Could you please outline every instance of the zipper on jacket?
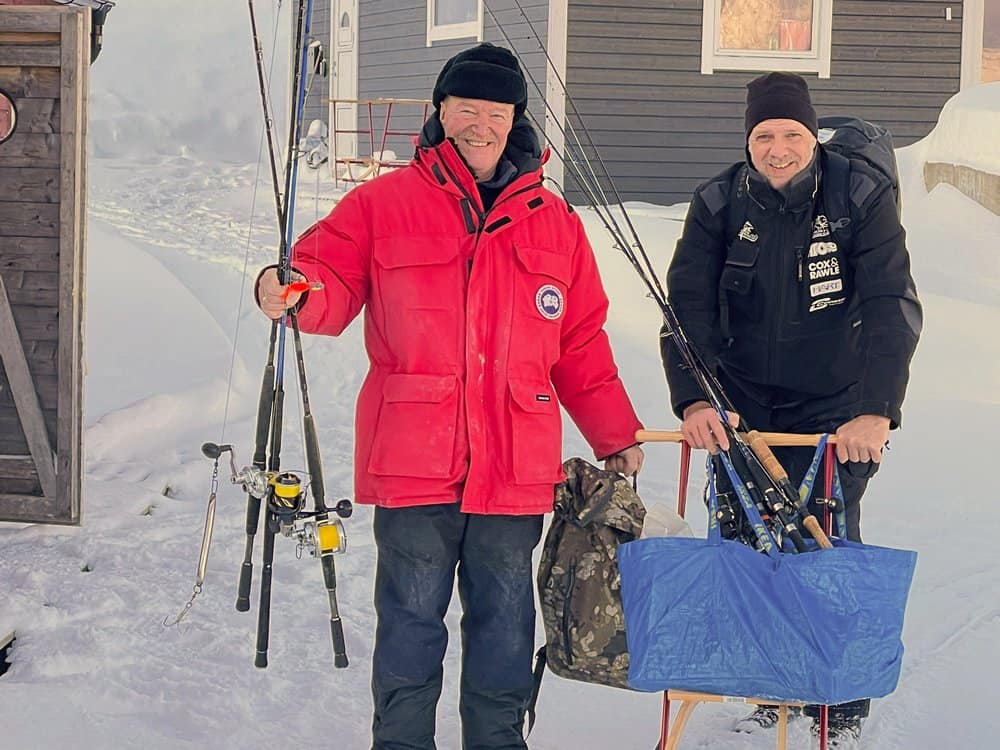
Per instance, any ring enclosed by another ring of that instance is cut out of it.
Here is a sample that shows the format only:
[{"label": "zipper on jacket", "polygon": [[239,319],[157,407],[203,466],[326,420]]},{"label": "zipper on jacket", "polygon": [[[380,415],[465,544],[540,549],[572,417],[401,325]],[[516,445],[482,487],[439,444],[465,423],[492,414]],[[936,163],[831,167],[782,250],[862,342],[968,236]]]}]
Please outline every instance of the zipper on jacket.
[{"label": "zipper on jacket", "polygon": [[776,346],[785,304],[785,285],[781,253],[788,231],[785,218],[788,214],[783,204],[778,209],[779,223],[782,230],[774,246],[775,252],[771,253],[774,259],[771,263],[772,271],[772,278],[777,281],[777,310],[768,327],[768,348],[767,377],[769,381],[774,382],[776,375],[776,369],[777,357]]},{"label": "zipper on jacket", "polygon": [[576,565],[573,565],[569,570],[567,575],[568,583],[564,596],[562,619],[561,625],[564,655],[567,665],[572,665],[574,660],[571,637],[570,610],[571,608],[572,594],[575,584]]},{"label": "zipper on jacket", "polygon": [[474,213],[479,222],[476,232],[477,234],[482,231],[482,225],[485,219],[485,213],[481,211],[475,199],[464,186],[444,160],[439,158],[439,163],[447,173],[449,178],[469,202],[469,206]]},{"label": "zipper on jacket", "polygon": [[[515,191],[507,195],[502,195],[496,200],[491,208],[482,215],[482,222],[477,233],[476,246],[483,232],[490,233],[513,221],[509,216],[502,217],[486,226],[485,222],[498,205],[522,193],[538,188],[542,187],[543,183],[541,181],[537,181]],[[544,202],[539,199],[540,202],[532,206],[532,209],[536,208]]]}]

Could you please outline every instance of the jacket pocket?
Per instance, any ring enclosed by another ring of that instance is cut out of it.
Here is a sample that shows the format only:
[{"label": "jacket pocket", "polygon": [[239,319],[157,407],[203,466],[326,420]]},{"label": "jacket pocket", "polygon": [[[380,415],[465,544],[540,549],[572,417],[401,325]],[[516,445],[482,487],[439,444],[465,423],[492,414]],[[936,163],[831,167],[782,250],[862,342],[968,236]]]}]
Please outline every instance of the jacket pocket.
[{"label": "jacket pocket", "polygon": [[445,478],[451,475],[454,458],[459,399],[457,377],[450,375],[392,374],[386,379],[368,467],[369,472],[376,475]]},{"label": "jacket pocket", "polygon": [[730,318],[733,323],[741,322],[759,322],[762,316],[762,306],[755,296],[757,265],[760,248],[753,244],[737,241],[729,248],[719,281],[720,295],[725,304],[730,308]]},{"label": "jacket pocket", "polygon": [[535,248],[516,244],[515,252],[520,263],[528,273],[546,276],[565,285],[570,274],[570,256],[565,253]]},{"label": "jacket pocket", "polygon": [[562,322],[565,317],[570,274],[570,258],[568,254],[518,245],[513,248],[518,261],[512,290],[512,338],[510,348],[511,364],[516,371],[529,364],[546,372],[559,358]]},{"label": "jacket pocket", "polygon": [[556,483],[562,480],[561,466],[562,426],[559,405],[549,384],[513,379],[509,382],[512,437],[512,471],[516,484],[531,484]]},{"label": "jacket pocket", "polygon": [[439,309],[454,304],[455,297],[462,292],[461,266],[457,262],[461,244],[454,238],[432,237],[397,238],[390,237],[375,240],[373,252],[380,295],[396,306],[414,309]]},{"label": "jacket pocket", "polygon": [[[462,312],[465,297],[464,272],[459,257],[461,246],[455,238],[416,237],[412,238],[382,238],[375,241],[372,300],[369,304],[370,313],[400,369],[449,371],[460,362],[460,338],[463,327]],[[435,344],[430,353],[426,345],[429,341]]]}]

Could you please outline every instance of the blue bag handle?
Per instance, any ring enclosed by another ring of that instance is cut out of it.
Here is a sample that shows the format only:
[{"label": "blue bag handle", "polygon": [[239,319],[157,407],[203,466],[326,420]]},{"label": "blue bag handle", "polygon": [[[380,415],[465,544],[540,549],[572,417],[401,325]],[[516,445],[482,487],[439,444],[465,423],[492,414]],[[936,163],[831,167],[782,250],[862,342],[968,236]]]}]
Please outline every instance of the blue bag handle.
[{"label": "blue bag handle", "polygon": [[[780,559],[781,553],[776,541],[770,531],[764,523],[746,487],[737,474],[731,461],[725,452],[720,450],[719,454],[733,487],[764,551],[775,560]],[[715,473],[711,455],[708,460],[709,489],[709,523],[708,536],[709,542],[715,545],[721,545],[722,537],[717,519],[718,503],[715,485]]]},{"label": "blue bag handle", "polygon": [[[829,436],[828,434],[823,434],[818,441],[817,448],[810,466],[803,478],[798,491],[801,503],[807,503],[814,489],[814,484]],[[837,503],[838,511],[833,515],[838,537],[846,538],[847,529],[842,486],[839,474],[839,467],[834,465],[832,494]]]}]

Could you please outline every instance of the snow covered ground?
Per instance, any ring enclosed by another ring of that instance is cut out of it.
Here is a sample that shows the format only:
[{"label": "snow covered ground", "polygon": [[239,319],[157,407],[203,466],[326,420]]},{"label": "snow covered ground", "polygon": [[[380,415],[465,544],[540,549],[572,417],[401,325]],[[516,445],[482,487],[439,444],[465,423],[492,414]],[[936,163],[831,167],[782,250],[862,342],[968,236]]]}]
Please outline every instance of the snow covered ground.
[{"label": "snow covered ground", "polygon": [[[348,551],[337,559],[340,603],[351,666],[333,670],[325,593],[317,561],[296,558],[293,543],[277,539],[269,669],[253,668],[256,616],[233,608],[244,539],[244,495],[223,481],[204,591],[179,627],[163,627],[187,602],[194,580],[212,468],[198,448],[207,439],[234,443],[240,463],[249,460],[254,413],[269,326],[249,299],[246,277],[274,256],[275,233],[270,185],[255,163],[259,132],[244,3],[144,0],[141,9],[124,2],[109,17],[105,51],[93,69],[92,150],[87,304],[86,457],[81,528],[0,524],[0,634],[17,630],[10,671],[0,679],[0,747],[11,750],[42,748],[257,748],[279,743],[306,748],[369,747],[373,553],[369,509],[360,507],[347,523]],[[897,693],[876,703],[865,733],[865,747],[880,750],[983,749],[997,746],[996,675],[1000,669],[1000,574],[993,542],[1000,534],[987,469],[997,457],[1000,381],[1000,263],[995,251],[1000,219],[946,185],[925,193],[920,176],[929,141],[939,158],[948,145],[942,134],[900,151],[905,222],[926,318],[901,429],[864,503],[866,541],[920,551],[904,635],[907,652]],[[650,748],[658,735],[660,697],[565,681],[546,675],[530,745],[535,750]],[[610,332],[626,384],[647,427],[672,428],[657,350],[658,312],[591,213],[582,209],[612,302]],[[366,365],[357,324],[339,339],[306,338],[306,357],[329,497],[350,496],[353,399]],[[773,736],[732,734],[728,727],[745,709],[718,705],[697,710],[682,746],[738,750],[774,747]],[[634,205],[632,215],[657,268],[666,268],[685,208]],[[640,485],[647,504],[675,502],[677,448],[651,444]],[[446,662],[446,686],[439,709],[439,747],[457,750],[457,637]],[[959,99],[948,110],[962,119],[962,149],[1000,160],[994,131],[972,127]],[[330,206],[310,198],[315,173],[305,172],[297,215],[301,229]],[[301,441],[289,436],[283,456],[286,467],[302,467]],[[590,455],[578,433],[568,430],[564,455]],[[987,97],[978,91],[975,108],[1000,113],[996,85]],[[792,725],[791,747],[810,747],[806,721]],[[692,501],[688,515],[698,534],[704,531],[704,512]],[[200,32],[176,21],[197,6]],[[286,420],[298,424],[294,397],[289,396]],[[457,635],[458,607],[448,617]]]}]

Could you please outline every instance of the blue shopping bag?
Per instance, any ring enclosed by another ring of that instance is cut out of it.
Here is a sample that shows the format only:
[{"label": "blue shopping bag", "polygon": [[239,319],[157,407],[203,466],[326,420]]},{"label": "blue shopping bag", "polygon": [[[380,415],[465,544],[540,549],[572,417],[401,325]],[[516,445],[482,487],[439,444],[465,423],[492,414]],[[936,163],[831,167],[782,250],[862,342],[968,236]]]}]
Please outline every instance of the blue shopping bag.
[{"label": "blue shopping bag", "polygon": [[630,687],[646,691],[677,689],[820,704],[835,704],[858,699],[886,696],[896,688],[904,649],[900,639],[907,597],[916,561],[916,553],[834,539],[834,548],[797,554],[780,553],[776,546],[766,555],[738,542],[722,539],[717,523],[710,525],[708,539],[670,537],[643,539],[619,547],[621,589],[630,662],[628,679]]}]

